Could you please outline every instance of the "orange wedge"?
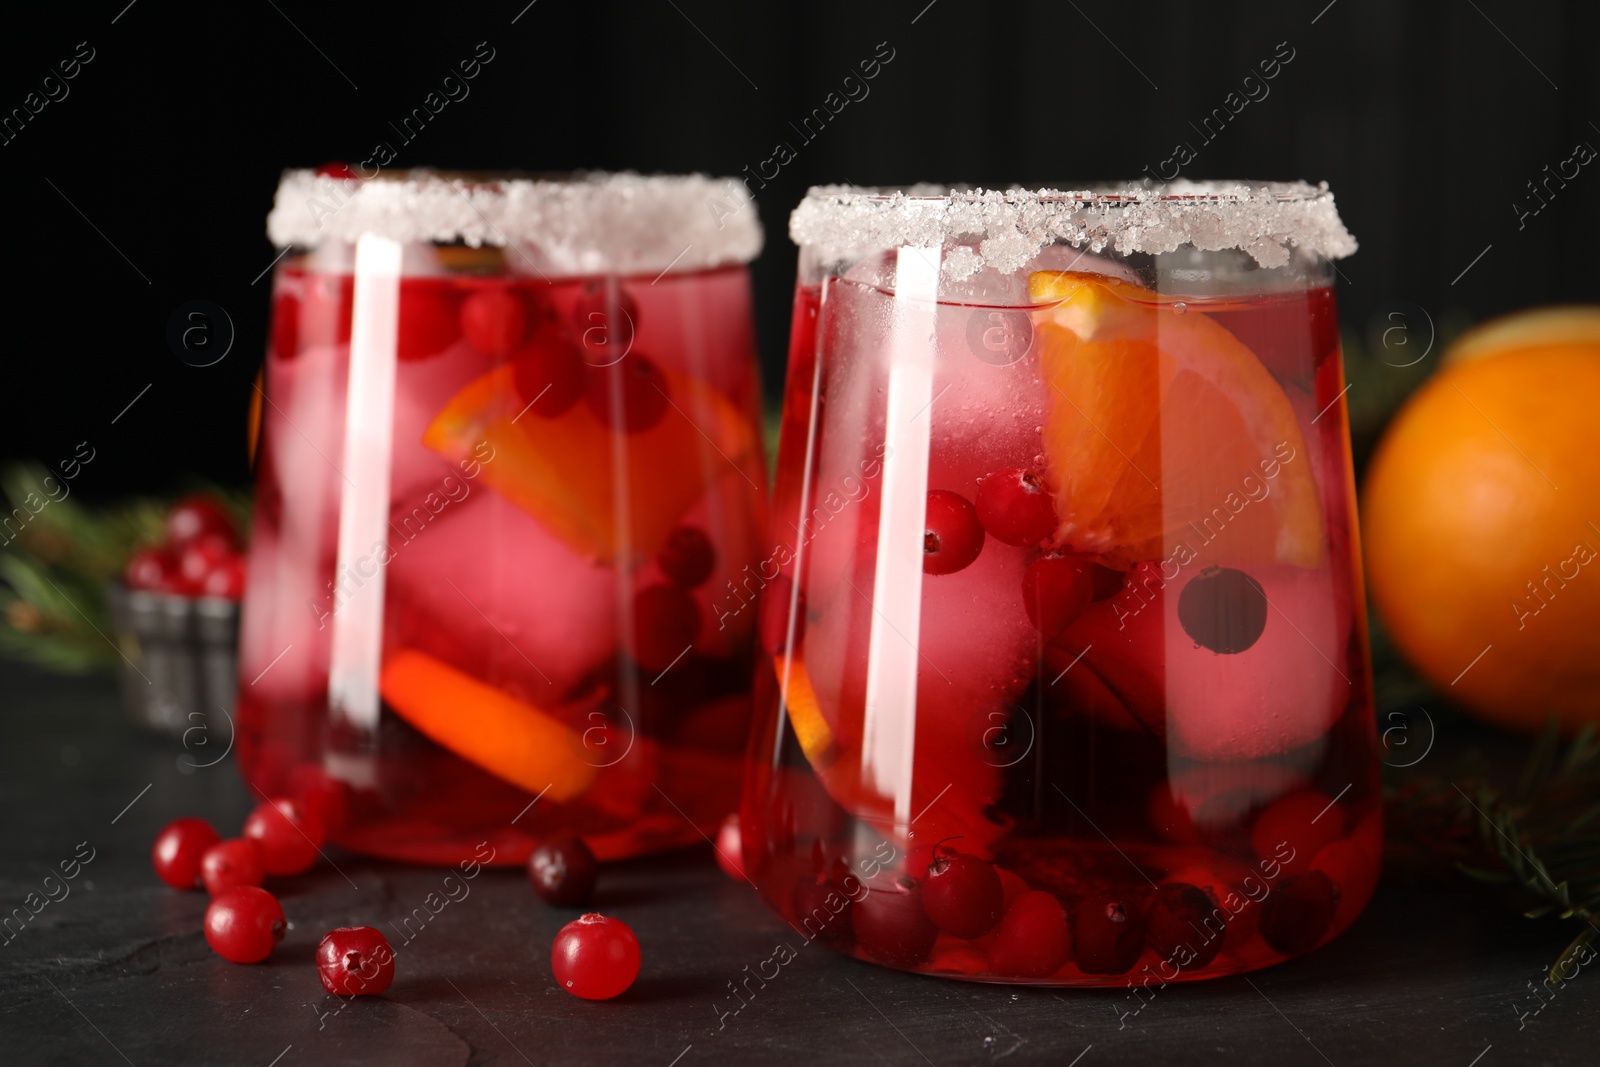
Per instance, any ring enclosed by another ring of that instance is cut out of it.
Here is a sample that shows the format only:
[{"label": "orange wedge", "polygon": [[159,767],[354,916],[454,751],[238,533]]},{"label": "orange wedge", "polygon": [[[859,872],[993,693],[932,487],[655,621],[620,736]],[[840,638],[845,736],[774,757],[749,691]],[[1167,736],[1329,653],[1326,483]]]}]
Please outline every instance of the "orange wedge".
[{"label": "orange wedge", "polygon": [[833,764],[839,755],[834,744],[834,734],[820,706],[802,661],[775,654],[773,662],[788,719],[804,753],[813,766],[821,773]]},{"label": "orange wedge", "polygon": [[587,790],[599,771],[581,757],[582,742],[573,730],[552,715],[484,683],[423,652],[401,648],[387,656],[380,677],[379,690],[385,703],[416,729],[450,751],[532,794],[547,791],[558,802],[572,799]]},{"label": "orange wedge", "polygon": [[484,442],[493,449],[492,459],[482,463],[482,478],[494,490],[541,522],[579,554],[604,562],[636,560],[653,556],[683,515],[731,464],[758,481],[755,432],[747,419],[713,388],[665,368],[660,368],[671,403],[658,423],[643,432],[619,434],[596,419],[586,403],[578,403],[553,420],[519,408],[512,365],[504,364],[473,381],[452,398],[424,433],[423,444],[454,462],[481,456]]},{"label": "orange wedge", "polygon": [[1270,559],[1306,568],[1319,565],[1324,548],[1322,513],[1312,459],[1285,391],[1252,351],[1193,304],[1180,313],[1169,299],[1120,279],[1077,272],[1035,272],[1029,278],[1030,298],[1045,306],[1035,311],[1037,347],[1049,393],[1043,440],[1063,545],[1118,566],[1175,556],[1185,544],[1207,564],[1241,564]]}]

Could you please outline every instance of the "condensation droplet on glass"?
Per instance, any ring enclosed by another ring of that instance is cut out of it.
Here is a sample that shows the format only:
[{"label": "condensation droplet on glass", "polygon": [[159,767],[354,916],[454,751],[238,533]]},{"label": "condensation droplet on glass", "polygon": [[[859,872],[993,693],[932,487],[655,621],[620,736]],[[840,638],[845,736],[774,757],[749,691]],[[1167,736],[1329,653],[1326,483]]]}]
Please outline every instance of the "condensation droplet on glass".
[{"label": "condensation droplet on glass", "polygon": [[1039,467],[1043,467],[1046,463],[1046,456],[1042,454],[1037,454],[1033,459],[1034,466]]},{"label": "condensation droplet on glass", "polygon": [[1020,1001],[1020,994],[1014,993],[1010,995],[1012,1001]]},{"label": "condensation droplet on glass", "polygon": [[1172,308],[1173,312],[1178,315],[1186,314],[1187,306],[1185,302],[1180,301],[1173,303]]}]

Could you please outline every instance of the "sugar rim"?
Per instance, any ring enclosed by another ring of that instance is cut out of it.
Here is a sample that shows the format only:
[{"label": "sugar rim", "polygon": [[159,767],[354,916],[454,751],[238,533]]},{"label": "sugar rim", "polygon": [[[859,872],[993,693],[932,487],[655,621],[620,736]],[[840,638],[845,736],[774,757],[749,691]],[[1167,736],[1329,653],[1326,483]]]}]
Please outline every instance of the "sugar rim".
[{"label": "sugar rim", "polygon": [[799,246],[817,251],[829,261],[905,246],[927,247],[961,241],[944,256],[943,272],[959,280],[987,267],[1009,274],[1023,267],[1047,245],[1060,240],[1098,253],[1109,247],[1118,253],[1168,253],[1186,244],[1205,250],[1241,249],[1266,268],[1285,266],[1295,249],[1331,260],[1353,255],[1358,245],[1340,219],[1327,183],[1285,182],[1181,181],[1162,184],[1107,185],[1076,190],[1010,188],[1005,190],[964,189],[925,184],[896,189],[833,185],[812,187],[790,218],[790,236]]},{"label": "sugar rim", "polygon": [[267,223],[267,234],[276,247],[316,247],[328,241],[352,241],[370,233],[403,242],[465,243],[471,246],[527,246],[539,271],[562,274],[683,272],[749,262],[761,252],[763,235],[755,205],[742,181],[705,176],[591,172],[557,176],[463,175],[418,168],[368,179],[324,176],[299,168],[283,173]]}]

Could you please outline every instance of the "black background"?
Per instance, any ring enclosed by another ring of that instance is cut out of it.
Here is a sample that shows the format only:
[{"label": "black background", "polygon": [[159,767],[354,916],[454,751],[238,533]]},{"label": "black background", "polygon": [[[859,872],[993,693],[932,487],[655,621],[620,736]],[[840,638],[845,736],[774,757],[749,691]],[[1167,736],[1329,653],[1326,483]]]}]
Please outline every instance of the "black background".
[{"label": "black background", "polygon": [[[266,0],[207,6],[116,0],[6,15],[0,47],[0,113],[9,113],[85,40],[96,58],[0,152],[9,266],[0,457],[66,458],[78,441],[90,441],[97,457],[76,487],[89,495],[176,488],[185,472],[243,482],[245,412],[266,331],[271,259],[263,224],[281,168],[365,158],[379,139],[399,148],[395,166],[753,172],[784,141],[798,154],[758,195],[769,248],[754,270],[769,396],[779,391],[795,253],[786,236],[787,215],[807,186],[819,182],[894,183],[918,180],[1069,186],[1157,170],[1179,140],[1199,149],[1184,176],[1327,179],[1362,250],[1341,265],[1340,297],[1347,348],[1373,345],[1401,306],[1411,329],[1442,334],[1515,307],[1594,298],[1600,164],[1586,167],[1535,216],[1527,188],[1584,142],[1600,147],[1599,5],[1479,0],[1094,4],[903,0],[870,4],[752,5],[723,0],[345,5]],[[167,320],[179,305],[200,298],[225,307],[238,330],[231,354],[208,369],[182,364],[166,345]],[[405,147],[389,128],[485,40],[496,56],[470,88]],[[883,42],[894,51],[865,98],[850,104],[809,144],[791,129]],[[1295,58],[1210,144],[1192,129],[1283,43]],[[1365,384],[1352,361],[1352,404],[1414,385],[1432,362]]]}]

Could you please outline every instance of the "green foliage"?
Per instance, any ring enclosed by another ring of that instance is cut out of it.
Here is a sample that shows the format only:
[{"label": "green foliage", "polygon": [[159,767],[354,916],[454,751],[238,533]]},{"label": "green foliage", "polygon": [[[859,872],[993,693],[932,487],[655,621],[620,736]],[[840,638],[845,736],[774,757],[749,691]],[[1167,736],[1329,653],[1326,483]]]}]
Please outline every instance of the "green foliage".
[{"label": "green foliage", "polygon": [[[45,490],[43,481],[51,472],[36,464],[18,463],[0,470],[0,493],[8,503],[3,517],[11,520],[0,534],[0,558],[0,654],[24,659],[53,670],[75,674],[119,663],[106,605],[106,586],[119,575],[134,548],[160,541],[169,499],[136,498],[106,509],[88,509],[72,494],[54,501]],[[245,497],[206,487],[241,517],[248,512]]]},{"label": "green foliage", "polygon": [[1600,933],[1595,923],[1600,913],[1600,731],[1590,724],[1563,746],[1553,719],[1539,738],[1517,782],[1509,787],[1470,764],[1459,774],[1421,780],[1389,793],[1389,813],[1400,843],[1425,850],[1470,879],[1509,889],[1524,905],[1529,918],[1553,916],[1582,926],[1551,967],[1552,980],[1571,975],[1575,960]]}]

